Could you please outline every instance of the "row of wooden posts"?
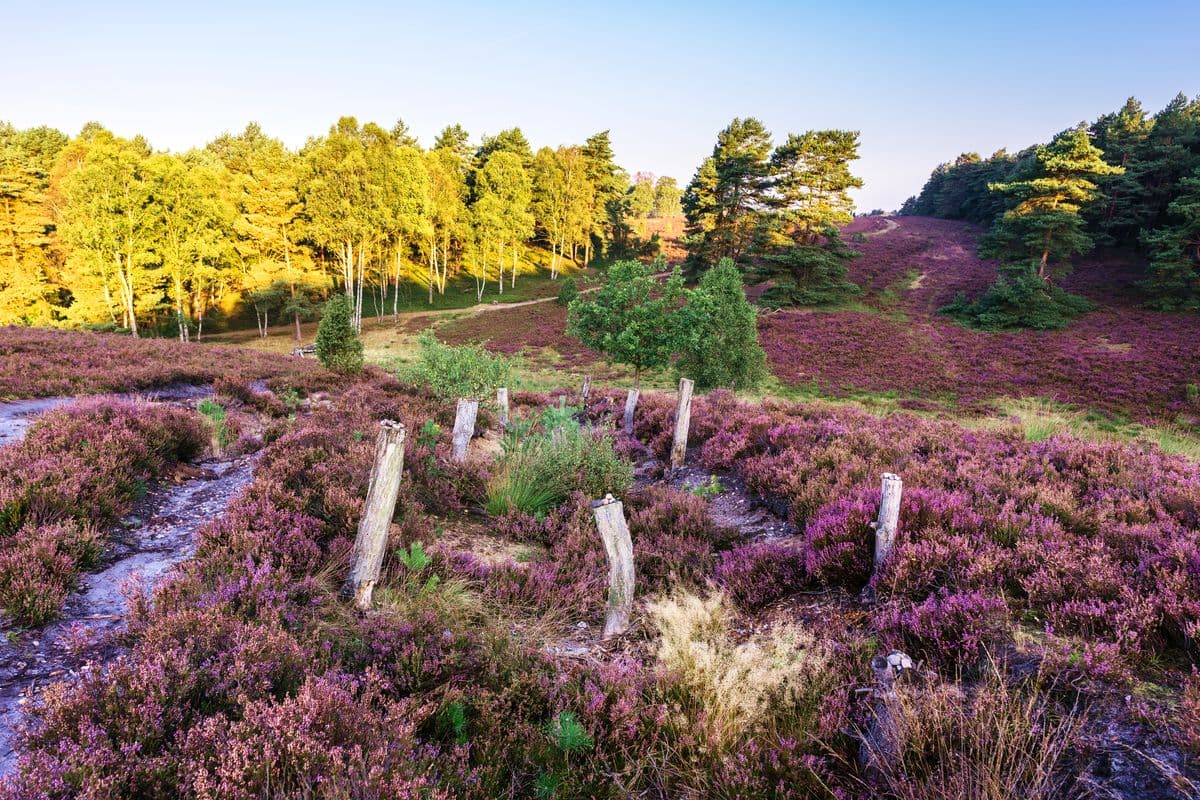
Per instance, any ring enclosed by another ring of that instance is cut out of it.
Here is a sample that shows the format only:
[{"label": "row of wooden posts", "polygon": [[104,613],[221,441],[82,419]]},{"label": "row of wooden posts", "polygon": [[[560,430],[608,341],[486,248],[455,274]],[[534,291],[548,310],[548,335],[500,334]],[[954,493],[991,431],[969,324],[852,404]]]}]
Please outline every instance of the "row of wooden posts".
[{"label": "row of wooden posts", "polygon": [[[342,592],[362,611],[371,608],[374,585],[378,580],[387,543],[388,531],[396,506],[403,467],[406,427],[401,423],[385,419],[380,424],[368,493],[351,556],[351,568]],[[609,494],[592,504],[595,521],[603,542],[609,565],[609,582],[607,612],[603,636],[607,638],[626,632],[631,618],[636,577],[632,542],[621,502]],[[896,474],[884,473],[882,480],[881,499],[877,518],[871,525],[874,531],[874,565],[877,570],[891,553],[897,530],[903,481]],[[671,454],[671,467],[676,470],[684,464],[690,420],[693,381],[683,378],[680,383],[674,417],[674,433]],[[458,399],[452,439],[452,459],[457,462],[465,460],[469,442],[473,435],[479,404],[478,399]],[[634,412],[640,391],[633,387],[627,395],[623,423],[625,430],[632,433]],[[497,393],[500,424],[507,427],[509,418],[508,389],[500,388]],[[586,402],[592,384],[589,376],[584,381],[580,396],[581,404]]]}]

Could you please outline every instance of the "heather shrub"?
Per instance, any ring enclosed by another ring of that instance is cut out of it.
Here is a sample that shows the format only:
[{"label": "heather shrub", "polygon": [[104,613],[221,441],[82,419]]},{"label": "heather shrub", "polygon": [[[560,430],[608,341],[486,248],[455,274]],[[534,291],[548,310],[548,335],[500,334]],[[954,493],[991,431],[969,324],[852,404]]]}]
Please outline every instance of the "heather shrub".
[{"label": "heather shrub", "polygon": [[872,790],[900,800],[1006,800],[1017,797],[1035,800],[1055,800],[1082,794],[1071,756],[1082,744],[1083,719],[1074,710],[1057,708],[1049,690],[1036,678],[1017,684],[992,662],[969,694],[950,684],[929,687],[899,686],[894,697],[885,701],[889,720],[897,733],[886,743],[881,736],[864,735],[866,755],[872,767]]},{"label": "heather shrub", "polygon": [[423,744],[415,733],[429,711],[412,702],[390,700],[376,678],[370,673],[360,680],[336,674],[309,678],[292,698],[250,701],[238,717],[212,716],[188,733],[183,748],[186,759],[182,766],[181,789],[200,800],[251,800],[264,797],[306,797],[336,800],[347,798],[449,798],[436,787],[434,760],[440,755],[436,749]]},{"label": "heather shrub", "polygon": [[679,710],[670,724],[686,729],[695,725],[704,747],[714,756],[731,752],[751,735],[802,732],[815,727],[818,714],[817,705],[826,688],[826,667],[830,657],[824,645],[800,626],[779,627],[739,644],[730,637],[735,615],[727,599],[720,592],[705,598],[682,592],[647,604],[646,610],[659,636],[656,659],[665,679],[664,690]]},{"label": "heather shrub", "polygon": [[1180,701],[1179,718],[1179,736],[1181,744],[1195,756],[1200,756],[1200,673],[1195,670],[1186,678]]},{"label": "heather shrub", "polygon": [[870,524],[876,516],[879,490],[861,491],[854,496],[838,500],[822,510],[805,528],[805,569],[810,576],[828,585],[839,585],[854,591],[862,587],[870,576],[873,560],[873,534]]},{"label": "heather shrub", "polygon": [[54,618],[77,580],[80,570],[88,568],[100,554],[100,534],[88,525],[68,520],[35,526],[27,525],[5,542],[0,552],[0,608],[19,623],[31,626],[40,626]]},{"label": "heather shrub", "polygon": [[741,607],[751,611],[762,608],[799,590],[805,581],[805,556],[802,547],[793,541],[767,541],[746,543],[720,555],[715,571],[716,581],[723,591]]},{"label": "heather shrub", "polygon": [[736,535],[735,531],[722,530],[714,524],[702,498],[665,487],[652,487],[630,496],[627,512],[631,537],[634,547],[635,564],[639,591],[656,592],[675,586],[701,586],[711,573],[715,550],[722,548]]},{"label": "heather shrub", "polygon": [[903,650],[937,668],[952,672],[960,668],[973,666],[998,649],[1010,637],[1007,605],[1001,598],[986,595],[980,592],[951,593],[944,590],[919,602],[892,601],[876,612],[874,620],[886,644]]}]

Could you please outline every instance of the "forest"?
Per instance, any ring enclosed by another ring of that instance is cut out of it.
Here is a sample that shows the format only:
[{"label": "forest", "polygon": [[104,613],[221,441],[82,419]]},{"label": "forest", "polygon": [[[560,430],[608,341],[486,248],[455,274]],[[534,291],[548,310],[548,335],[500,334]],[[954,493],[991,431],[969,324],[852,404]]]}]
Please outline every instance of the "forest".
[{"label": "forest", "polygon": [[1051,281],[1070,271],[1072,258],[1091,252],[1096,247],[1131,249],[1145,259],[1145,271],[1138,284],[1146,307],[1178,311],[1200,311],[1200,98],[1191,101],[1181,92],[1164,108],[1151,115],[1132,97],[1118,110],[1059,134],[1049,145],[1032,146],[1014,154],[1002,150],[985,159],[976,153],[965,153],[935,169],[919,195],[907,199],[899,213],[962,220],[990,226],[989,234],[981,242],[981,252],[1004,262],[1001,279],[973,308],[962,297],[950,308],[993,327],[1060,327],[1089,308],[1087,302],[1059,291]]},{"label": "forest", "polygon": [[155,151],[143,137],[123,138],[91,122],[74,138],[47,127],[20,130],[0,122],[0,323],[140,331],[188,339],[202,336],[205,322],[252,308],[264,331],[272,318],[300,322],[315,317],[319,304],[335,289],[351,296],[357,327],[368,304],[378,315],[397,310],[403,290],[434,300],[465,282],[479,299],[514,287],[520,274],[542,270],[551,274],[591,263],[599,246],[626,253],[640,247],[634,220],[678,216],[680,192],[672,178],[627,173],[614,163],[608,132],[596,133],[583,144],[533,150],[518,127],[472,143],[461,125],[449,125],[423,150],[401,121],[388,130],[344,116],[323,136],[313,137],[296,153],[252,123],[239,134],[224,133],[200,149],[179,153]]}]

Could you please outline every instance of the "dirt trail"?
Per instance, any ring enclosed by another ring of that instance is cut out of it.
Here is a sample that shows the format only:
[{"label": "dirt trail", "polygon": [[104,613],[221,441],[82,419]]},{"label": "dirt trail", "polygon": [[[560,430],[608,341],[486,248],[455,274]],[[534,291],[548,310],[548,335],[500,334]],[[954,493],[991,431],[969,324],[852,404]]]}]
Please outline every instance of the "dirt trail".
[{"label": "dirt trail", "polygon": [[[460,308],[434,309],[400,312],[397,316],[363,317],[362,326],[364,331],[400,327],[413,320],[432,319],[456,315],[467,317],[479,314],[554,302],[559,298],[555,295],[514,302],[482,302]],[[251,343],[264,341],[254,329],[247,329],[208,335],[203,341],[207,343],[230,344]],[[294,337],[295,327],[291,324],[272,326],[268,328],[268,339],[281,336],[290,339]],[[311,343],[316,331],[316,323],[302,325],[303,341]],[[658,280],[670,276],[671,272],[665,271],[651,275]],[[588,294],[598,291],[599,287],[580,289],[580,294]]]},{"label": "dirt trail", "polygon": [[[32,700],[43,686],[96,669],[121,651],[115,635],[124,629],[127,601],[122,588],[137,582],[145,592],[150,592],[172,566],[192,555],[195,531],[203,524],[220,514],[232,498],[251,480],[252,458],[212,459],[193,465],[181,465],[152,487],[131,513],[110,530],[99,568],[81,577],[81,585],[67,600],[60,620],[38,630],[0,629],[4,642],[0,649],[0,777],[15,765],[13,738],[21,707]],[[0,403],[0,445],[18,442],[39,414],[79,398],[57,397]],[[212,386],[175,385],[161,389],[116,395],[127,398],[138,397],[157,402],[187,403],[212,394]]]},{"label": "dirt trail", "polygon": [[658,479],[653,476],[659,472],[660,462],[654,458],[635,466],[635,487],[644,488],[655,485],[665,485],[680,491],[691,493],[703,486],[709,486],[714,478],[719,482],[720,491],[707,497],[709,516],[719,527],[737,529],[744,539],[774,538],[795,535],[797,531],[786,519],[787,509],[773,507],[747,489],[744,481],[736,474],[725,472],[713,472],[695,464],[692,458],[694,454],[689,450],[683,467]]},{"label": "dirt trail", "polygon": [[67,601],[60,620],[38,631],[6,630],[7,641],[0,656],[0,777],[16,763],[12,740],[20,709],[45,685],[95,670],[122,650],[113,636],[124,629],[127,602],[121,588],[138,579],[143,590],[149,593],[173,565],[191,556],[198,528],[220,514],[232,498],[251,480],[252,459],[243,458],[234,460],[214,460],[178,468],[176,475],[182,483],[158,483],[109,536],[104,559],[98,570],[83,576],[82,586]]},{"label": "dirt trail", "polygon": [[871,238],[878,236],[887,234],[897,229],[900,225],[893,218],[889,217],[884,218],[885,227],[879,230],[862,233],[864,237]]}]

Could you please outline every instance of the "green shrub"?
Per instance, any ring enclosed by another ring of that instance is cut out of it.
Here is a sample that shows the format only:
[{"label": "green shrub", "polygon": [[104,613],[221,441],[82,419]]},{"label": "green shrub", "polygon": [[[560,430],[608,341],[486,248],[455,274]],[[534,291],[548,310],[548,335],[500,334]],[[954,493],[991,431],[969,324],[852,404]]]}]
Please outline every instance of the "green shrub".
[{"label": "green shrub", "polygon": [[351,320],[351,310],[349,298],[342,294],[335,294],[325,305],[315,341],[316,356],[322,365],[333,371],[345,374],[355,374],[362,370],[363,364],[363,345],[356,335]]},{"label": "green shrub", "polygon": [[562,282],[557,299],[558,304],[565,307],[570,305],[570,302],[579,296],[578,285],[574,277],[568,277]]},{"label": "green shrub", "polygon": [[1009,267],[978,300],[970,301],[961,293],[949,304],[938,310],[967,325],[985,330],[1024,328],[1043,330],[1061,329],[1067,327],[1073,319],[1093,309],[1095,305],[1083,297],[1071,294],[1037,274],[1035,269],[1025,267],[1017,268]]},{"label": "green shrub", "polygon": [[731,259],[722,259],[718,264],[703,274],[696,289],[689,292],[687,305],[681,312],[686,320],[687,334],[681,337],[680,354],[675,366],[678,375],[692,378],[701,390],[722,387],[740,389],[753,388],[767,376],[766,357],[758,338],[756,309],[746,300],[742,275]]},{"label": "green shrub", "polygon": [[554,410],[547,410],[535,432],[531,423],[514,420],[504,444],[505,451],[498,472],[489,483],[487,508],[490,513],[500,515],[514,510],[535,515],[545,514],[562,503],[576,490],[592,497],[602,497],[605,493],[621,494],[633,483],[630,463],[615,453],[611,435],[580,426],[572,420],[561,421]]},{"label": "green shrub", "polygon": [[427,385],[437,396],[445,398],[469,397],[489,401],[497,388],[509,384],[514,366],[514,360],[488,352],[482,345],[449,345],[441,342],[428,330],[417,337],[420,348],[420,362],[406,371],[400,376],[414,383]]}]

